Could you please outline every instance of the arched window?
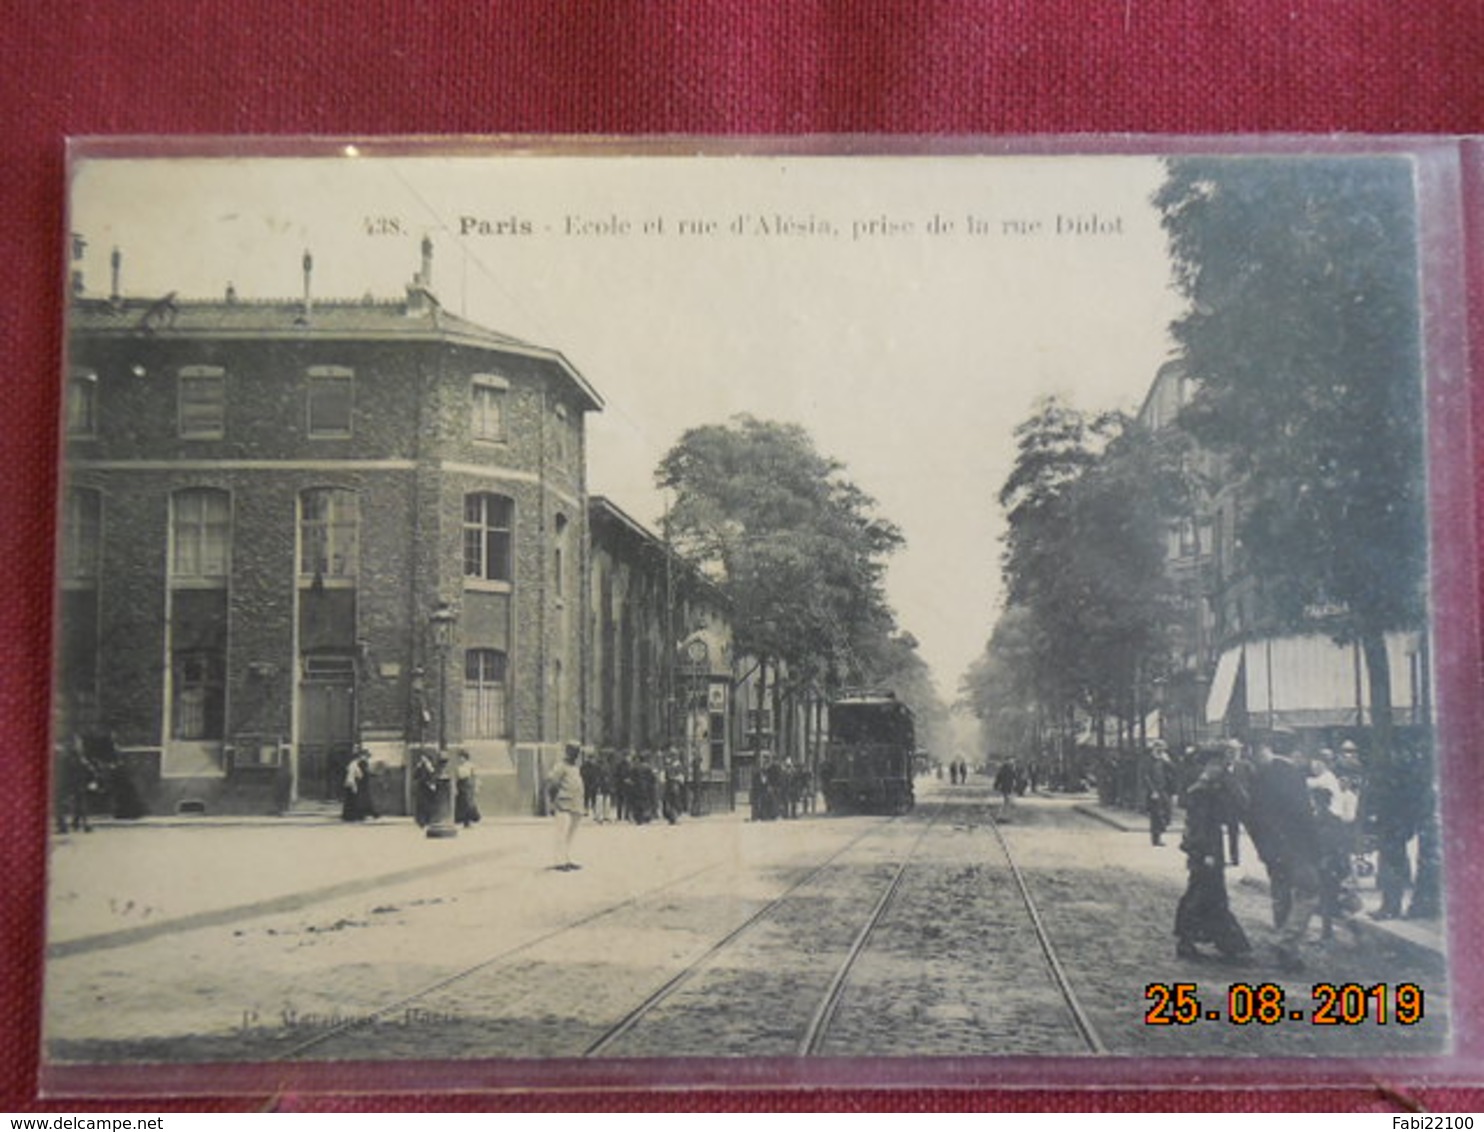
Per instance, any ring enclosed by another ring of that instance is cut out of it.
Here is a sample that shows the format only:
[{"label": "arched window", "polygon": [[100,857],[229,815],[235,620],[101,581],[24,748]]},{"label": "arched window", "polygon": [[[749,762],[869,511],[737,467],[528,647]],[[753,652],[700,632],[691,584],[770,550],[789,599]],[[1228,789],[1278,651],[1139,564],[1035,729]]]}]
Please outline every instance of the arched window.
[{"label": "arched window", "polygon": [[471,649],[466,651],[463,734],[468,739],[489,739],[506,737],[506,694],[507,662],[506,653],[492,649]]},{"label": "arched window", "polygon": [[311,577],[321,580],[354,578],[357,572],[358,550],[358,511],[356,494],[348,490],[333,488],[315,488],[304,491],[300,498],[300,531],[299,572],[302,577]]},{"label": "arched window", "polygon": [[465,496],[464,521],[464,571],[466,578],[505,582],[512,580],[512,536],[514,503],[509,497],[488,493],[475,493]]}]

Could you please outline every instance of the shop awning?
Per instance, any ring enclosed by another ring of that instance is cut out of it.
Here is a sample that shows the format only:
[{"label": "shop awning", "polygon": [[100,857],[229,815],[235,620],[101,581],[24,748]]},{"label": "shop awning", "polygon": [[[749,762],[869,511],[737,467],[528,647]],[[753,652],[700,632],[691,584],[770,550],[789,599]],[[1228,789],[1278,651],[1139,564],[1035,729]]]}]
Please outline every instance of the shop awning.
[{"label": "shop awning", "polygon": [[1226,651],[1220,656],[1211,684],[1205,708],[1205,720],[1208,724],[1221,722],[1226,716],[1241,665],[1243,651],[1240,645]]}]

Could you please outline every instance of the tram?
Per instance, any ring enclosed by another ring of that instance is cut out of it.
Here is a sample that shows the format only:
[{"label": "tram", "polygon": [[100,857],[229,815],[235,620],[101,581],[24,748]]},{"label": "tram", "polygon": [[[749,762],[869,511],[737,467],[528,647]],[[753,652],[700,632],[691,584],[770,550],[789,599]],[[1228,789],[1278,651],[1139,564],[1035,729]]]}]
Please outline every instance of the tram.
[{"label": "tram", "polygon": [[828,811],[838,813],[903,814],[914,806],[913,782],[916,747],[913,712],[890,691],[864,691],[839,695],[829,706],[829,738],[819,775]]}]

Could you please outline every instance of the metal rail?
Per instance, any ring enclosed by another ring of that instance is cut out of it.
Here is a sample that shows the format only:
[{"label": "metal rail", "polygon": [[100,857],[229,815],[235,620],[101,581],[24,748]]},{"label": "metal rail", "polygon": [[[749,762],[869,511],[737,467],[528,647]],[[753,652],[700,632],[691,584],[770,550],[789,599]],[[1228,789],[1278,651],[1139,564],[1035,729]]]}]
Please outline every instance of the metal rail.
[{"label": "metal rail", "polygon": [[635,894],[619,902],[609,905],[505,949],[475,964],[442,978],[373,1011],[355,1016],[336,1026],[328,1028],[274,1056],[270,1061],[285,1061],[296,1057],[337,1037],[369,1025],[455,983],[526,952],[568,932],[573,931],[655,895],[675,889],[704,874],[720,867],[720,863],[712,863],[673,880]]},{"label": "metal rail", "polygon": [[[582,1054],[586,1057],[597,1056],[630,1031],[657,1007],[708,965],[712,959],[779,908],[794,893],[814,880],[847,851],[881,826],[873,826],[862,832],[773,899],[762,906],[670,978],[595,1040]],[[894,887],[901,874],[900,868],[888,891]],[[878,911],[884,907],[884,899],[878,906]]]},{"label": "metal rail", "polygon": [[1007,862],[1035,931],[1036,936],[1054,983],[1067,1007],[1074,1025],[1090,1052],[1105,1055],[1108,1051],[1080,1003],[1064,967],[1061,963],[1023,875],[1013,855],[1008,842],[991,812],[990,826]]},{"label": "metal rail", "polygon": [[891,880],[874,907],[837,970],[798,1044],[797,1051],[800,1056],[813,1056],[822,1048],[825,1036],[837,1013],[847,980],[856,962],[865,949],[871,936],[884,916],[917,849],[945,807],[940,803],[932,818],[926,824],[906,856],[898,865]]}]

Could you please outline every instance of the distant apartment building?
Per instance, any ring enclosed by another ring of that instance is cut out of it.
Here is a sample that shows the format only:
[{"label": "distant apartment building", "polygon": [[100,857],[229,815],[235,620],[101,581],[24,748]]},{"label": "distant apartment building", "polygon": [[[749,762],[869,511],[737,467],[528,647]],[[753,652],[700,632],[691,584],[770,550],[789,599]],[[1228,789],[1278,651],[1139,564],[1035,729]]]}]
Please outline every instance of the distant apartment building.
[{"label": "distant apartment building", "polygon": [[[1247,563],[1239,535],[1249,493],[1220,456],[1196,445],[1186,459],[1195,489],[1190,512],[1174,521],[1167,532],[1166,566],[1176,594],[1175,636],[1176,672],[1161,691],[1158,731],[1168,740],[1185,744],[1225,735],[1248,736],[1279,728],[1309,733],[1326,742],[1370,723],[1370,689],[1360,645],[1336,642],[1324,628],[1329,610],[1313,609],[1312,626],[1279,626],[1265,597],[1262,580]],[[1425,634],[1397,632],[1386,635],[1395,721],[1404,726],[1425,722],[1430,700]],[[1159,369],[1139,413],[1140,425],[1152,432],[1177,426],[1177,415],[1195,391],[1181,363],[1173,360]]]}]

